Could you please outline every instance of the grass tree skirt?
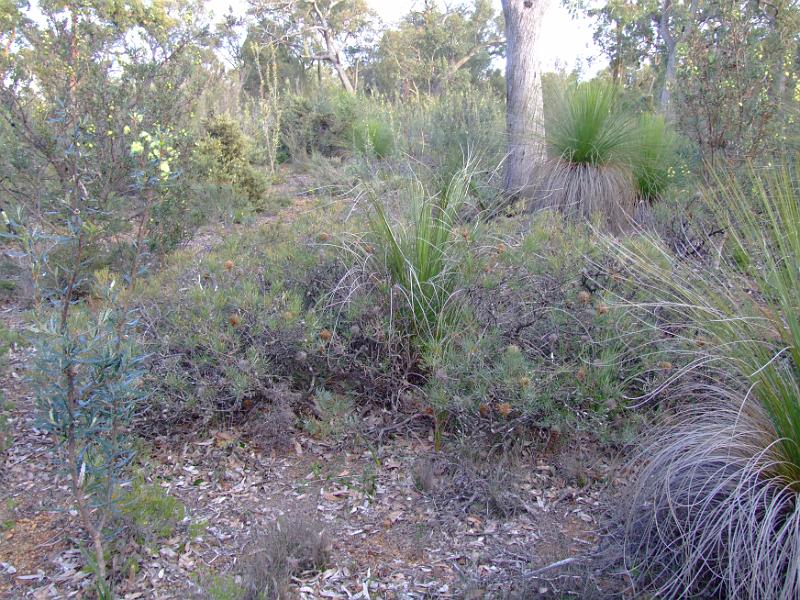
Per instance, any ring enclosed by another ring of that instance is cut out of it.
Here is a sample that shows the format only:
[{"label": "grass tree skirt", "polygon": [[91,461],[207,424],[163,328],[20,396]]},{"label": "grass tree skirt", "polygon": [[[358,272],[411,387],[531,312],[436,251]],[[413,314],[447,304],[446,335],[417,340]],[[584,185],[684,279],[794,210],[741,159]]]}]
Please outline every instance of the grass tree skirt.
[{"label": "grass tree skirt", "polygon": [[543,171],[535,196],[530,205],[531,210],[550,209],[556,210],[569,218],[580,219],[599,220],[608,230],[617,232],[630,229],[635,222],[637,200],[629,172],[615,166],[597,166],[589,164],[577,164],[562,160],[551,160]]}]

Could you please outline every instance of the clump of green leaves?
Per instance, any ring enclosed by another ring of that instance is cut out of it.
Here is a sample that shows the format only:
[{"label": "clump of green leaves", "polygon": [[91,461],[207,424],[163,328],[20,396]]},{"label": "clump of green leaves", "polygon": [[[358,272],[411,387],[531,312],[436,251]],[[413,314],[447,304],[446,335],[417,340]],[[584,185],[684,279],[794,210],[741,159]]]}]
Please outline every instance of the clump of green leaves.
[{"label": "clump of green leaves", "polygon": [[556,101],[547,114],[546,140],[550,161],[545,168],[535,204],[535,208],[552,207],[568,215],[590,218],[600,216],[611,229],[623,229],[632,222],[636,199],[633,182],[632,165],[636,150],[635,139],[635,128],[630,115],[620,103],[618,88],[601,80],[562,85]]},{"label": "clump of green leaves", "polygon": [[292,96],[288,98],[282,126],[282,141],[293,161],[302,162],[315,155],[328,157],[339,155],[353,148],[353,126],[357,121],[360,110],[359,103],[367,101],[363,98],[358,98],[341,90],[333,90],[323,87],[310,94]]},{"label": "clump of green leaves", "polygon": [[387,274],[391,292],[397,291],[410,332],[423,345],[442,342],[452,332],[460,317],[461,308],[457,299],[457,266],[455,252],[457,241],[453,234],[459,211],[467,197],[470,179],[469,171],[465,169],[453,178],[450,185],[438,194],[429,194],[418,182],[411,186],[409,213],[406,220],[393,221],[379,201],[374,203],[373,233],[380,249],[372,256],[373,266]]},{"label": "clump of green leaves", "polygon": [[473,436],[486,432],[492,443],[517,444],[527,432],[537,429],[560,431],[581,430],[613,439],[622,433],[613,421],[625,408],[624,396],[640,395],[649,384],[638,375],[652,366],[636,347],[649,338],[638,332],[639,327],[620,310],[615,310],[601,286],[633,292],[608,274],[605,257],[587,225],[572,223],[553,212],[539,211],[522,235],[509,223],[492,223],[490,229],[468,233],[468,248],[461,266],[471,284],[465,299],[466,316],[437,362],[426,384],[426,395],[443,424]]},{"label": "clump of green leaves", "polygon": [[332,393],[324,389],[317,389],[314,395],[314,415],[304,422],[304,427],[310,434],[323,439],[333,436],[340,436],[352,430],[354,425],[354,410],[352,399],[346,396]]},{"label": "clump of green leaves", "polygon": [[633,162],[634,179],[639,198],[651,203],[660,199],[675,178],[677,165],[677,136],[667,123],[663,116],[649,113],[645,113],[640,116],[636,131],[637,139],[636,146],[637,150]]},{"label": "clump of green leaves", "polygon": [[268,177],[251,164],[250,158],[252,153],[250,140],[246,138],[237,122],[230,117],[217,116],[209,119],[205,125],[206,135],[197,142],[195,157],[196,168],[208,181],[220,185],[229,185],[255,207],[261,207],[266,195],[269,184]]},{"label": "clump of green leaves", "polygon": [[355,123],[353,127],[353,137],[355,149],[360,153],[366,155],[372,155],[381,159],[389,156],[395,151],[395,136],[391,124],[384,119],[377,116],[371,116]]},{"label": "clump of green leaves", "polygon": [[[12,435],[8,413],[13,405],[6,401],[4,391],[0,390],[0,456],[11,445],[12,439]],[[7,355],[13,344],[22,341],[19,334],[7,328],[4,324],[0,323],[0,373],[6,369],[7,365]]]},{"label": "clump of green leaves", "polygon": [[269,226],[230,237],[198,261],[191,251],[174,252],[160,272],[144,282],[137,297],[143,320],[154,334],[140,340],[149,353],[150,378],[156,393],[144,416],[161,423],[187,419],[208,422],[220,417],[229,417],[268,401],[268,392],[278,378],[286,378],[298,387],[308,386],[308,363],[294,359],[298,352],[314,353],[312,349],[319,328],[313,280],[319,258],[311,244],[289,228]]},{"label": "clump of green leaves", "polygon": [[148,484],[140,477],[133,480],[126,488],[119,501],[119,512],[121,517],[132,526],[135,535],[145,541],[171,537],[186,515],[186,508],[180,500],[171,496],[160,486],[153,484]]},{"label": "clump of green leaves", "polygon": [[629,113],[621,106],[619,89],[603,80],[596,79],[591,81],[563,85],[557,96],[557,101],[550,107],[547,125],[547,143],[549,154],[553,157],[575,165],[587,165],[595,167],[614,165],[630,166],[635,152],[635,128]]}]

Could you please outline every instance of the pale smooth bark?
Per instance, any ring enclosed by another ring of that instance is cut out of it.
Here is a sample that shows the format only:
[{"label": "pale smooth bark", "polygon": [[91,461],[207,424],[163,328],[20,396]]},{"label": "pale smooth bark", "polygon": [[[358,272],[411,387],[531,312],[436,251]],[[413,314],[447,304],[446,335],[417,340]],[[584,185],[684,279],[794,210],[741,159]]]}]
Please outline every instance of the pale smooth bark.
[{"label": "pale smooth bark", "polygon": [[517,197],[530,194],[536,170],[545,160],[541,59],[541,34],[543,19],[550,7],[552,0],[502,0],[505,23],[507,50],[506,80],[507,86],[507,116],[508,154],[506,161],[504,188],[510,196]]},{"label": "pale smooth bark", "polygon": [[666,52],[666,59],[664,81],[659,100],[659,106],[663,114],[668,118],[672,118],[672,91],[676,82],[676,71],[677,51],[679,43],[683,42],[689,27],[694,25],[698,8],[698,0],[692,0],[689,9],[689,24],[684,23],[676,33],[672,32],[670,26],[670,15],[673,7],[672,0],[662,0],[661,11],[661,16],[659,24],[659,34],[664,44]]}]

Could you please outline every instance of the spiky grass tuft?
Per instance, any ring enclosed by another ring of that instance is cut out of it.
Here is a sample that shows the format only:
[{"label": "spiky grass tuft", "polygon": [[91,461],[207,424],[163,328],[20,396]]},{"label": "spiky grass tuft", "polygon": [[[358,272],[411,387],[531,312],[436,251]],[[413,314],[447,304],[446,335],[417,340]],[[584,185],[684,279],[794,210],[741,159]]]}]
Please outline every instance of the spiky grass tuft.
[{"label": "spiky grass tuft", "polygon": [[562,87],[548,115],[546,126],[549,160],[544,169],[534,208],[554,208],[572,217],[588,217],[600,214],[612,229],[622,229],[632,221],[636,198],[632,174],[633,157],[635,153],[635,129],[628,113],[622,107],[617,89],[613,86],[597,80]]},{"label": "spiky grass tuft", "polygon": [[631,165],[634,149],[634,130],[631,118],[620,102],[619,90],[614,86],[599,79],[562,87],[558,94],[558,101],[550,111],[547,126],[547,146],[551,156],[571,163],[602,167],[612,164]]},{"label": "spiky grass tuft", "polygon": [[800,597],[800,269],[800,201],[795,178],[785,169],[754,176],[748,188],[717,182],[720,191],[708,198],[727,227],[729,261],[719,269],[699,270],[669,258],[669,252],[661,251],[661,260],[652,260],[659,242],[632,244],[610,239],[609,243],[641,289],[648,289],[658,299],[638,308],[673,316],[665,334],[673,335],[683,352],[694,356],[674,391],[693,405],[670,426],[657,432],[641,456],[646,464],[634,489],[631,515],[625,533],[628,567],[639,574],[640,583],[660,598],[711,597],[790,599]]},{"label": "spiky grass tuft", "polygon": [[393,220],[379,201],[374,202],[373,233],[379,247],[373,258],[374,267],[387,274],[393,290],[398,291],[403,300],[407,321],[412,329],[409,333],[424,345],[439,343],[446,337],[460,317],[459,304],[456,299],[456,263],[453,250],[456,243],[453,233],[460,209],[466,200],[471,180],[471,169],[466,167],[454,176],[443,190],[435,194],[428,193],[418,181],[411,187],[409,213],[405,219]]}]

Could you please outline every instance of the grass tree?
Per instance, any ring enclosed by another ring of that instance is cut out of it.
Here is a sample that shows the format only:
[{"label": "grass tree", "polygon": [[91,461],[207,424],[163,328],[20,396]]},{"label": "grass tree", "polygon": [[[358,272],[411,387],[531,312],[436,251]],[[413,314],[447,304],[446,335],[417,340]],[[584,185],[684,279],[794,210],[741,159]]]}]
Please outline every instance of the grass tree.
[{"label": "grass tree", "polygon": [[691,360],[679,378],[673,395],[685,400],[684,408],[668,425],[656,431],[642,453],[644,464],[634,491],[625,534],[627,566],[646,590],[661,598],[710,597],[791,599],[800,596],[800,316],[800,203],[796,179],[786,169],[753,178],[749,186],[717,182],[721,191],[710,198],[727,230],[727,263],[717,270],[700,271],[673,258],[655,242],[635,245],[614,240],[610,243],[641,289],[650,289],[657,300],[639,307],[658,316],[656,328],[668,334]]},{"label": "grass tree", "polygon": [[635,125],[629,114],[621,105],[617,87],[599,80],[562,86],[548,114],[547,123],[547,142],[548,158],[534,204],[534,208],[554,208],[567,215],[590,218],[600,214],[606,223],[616,229],[622,228],[632,221],[636,198],[633,182],[633,169],[636,135]]}]

